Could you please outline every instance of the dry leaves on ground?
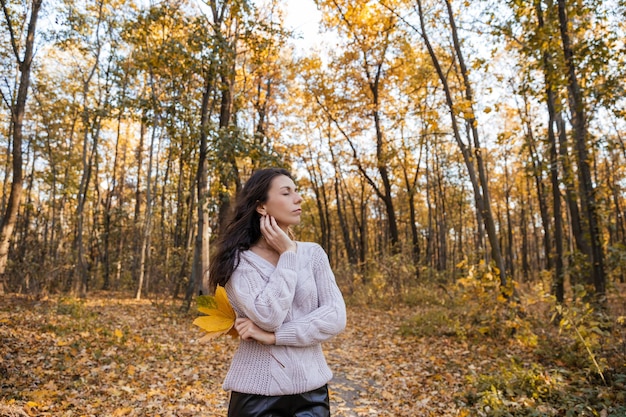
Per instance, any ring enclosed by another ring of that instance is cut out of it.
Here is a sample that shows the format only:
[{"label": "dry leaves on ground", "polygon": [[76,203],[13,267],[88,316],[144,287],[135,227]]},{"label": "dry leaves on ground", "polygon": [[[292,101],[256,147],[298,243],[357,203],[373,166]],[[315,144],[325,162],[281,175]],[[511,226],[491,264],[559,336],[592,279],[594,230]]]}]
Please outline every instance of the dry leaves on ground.
[{"label": "dry leaves on ground", "polygon": [[[204,332],[191,324],[196,314],[181,314],[178,306],[104,296],[85,300],[65,299],[34,301],[15,296],[4,296],[0,301],[0,338],[2,349],[0,356],[0,403],[5,409],[22,410],[30,416],[226,416],[227,394],[220,386],[237,343],[236,339],[224,337],[205,343],[198,343]],[[461,341],[444,338],[421,339],[399,336],[398,327],[413,312],[408,309],[396,309],[386,312],[350,306],[348,327],[344,333],[325,345],[326,356],[336,376],[330,385],[333,416],[465,416],[458,399],[467,375],[488,355],[483,346],[474,348]]]}]

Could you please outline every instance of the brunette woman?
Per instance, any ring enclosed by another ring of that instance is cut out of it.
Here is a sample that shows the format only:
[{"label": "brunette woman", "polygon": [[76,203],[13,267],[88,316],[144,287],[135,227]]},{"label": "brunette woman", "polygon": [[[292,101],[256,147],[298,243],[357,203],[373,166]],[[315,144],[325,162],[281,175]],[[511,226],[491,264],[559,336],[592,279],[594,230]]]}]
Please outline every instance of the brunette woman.
[{"label": "brunette woman", "polygon": [[288,171],[276,168],[255,171],[238,194],[234,215],[221,234],[210,267],[210,282],[213,287],[219,284],[225,287],[230,301],[237,315],[235,326],[240,336],[240,342],[223,385],[224,389],[231,391],[228,417],[306,416],[313,417],[331,416],[327,384],[332,376],[323,354],[321,344],[344,330],[346,323],[345,304],[324,250],[317,244],[291,240],[289,227],[300,223],[302,200]]}]

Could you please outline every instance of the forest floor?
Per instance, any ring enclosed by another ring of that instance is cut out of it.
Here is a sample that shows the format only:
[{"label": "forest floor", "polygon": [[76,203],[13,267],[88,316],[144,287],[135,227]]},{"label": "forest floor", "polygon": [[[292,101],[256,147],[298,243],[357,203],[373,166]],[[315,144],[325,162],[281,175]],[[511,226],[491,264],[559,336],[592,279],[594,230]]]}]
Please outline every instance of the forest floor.
[{"label": "forest floor", "polygon": [[[58,298],[36,300],[14,295],[0,296],[0,416],[225,416],[228,394],[220,387],[238,341],[227,336],[205,343],[198,343],[203,331],[191,324],[196,312],[181,313],[180,304],[129,299],[101,293],[86,299]],[[533,354],[512,339],[497,341],[485,338],[483,342],[450,336],[416,337],[400,331],[414,316],[415,308],[395,307],[387,310],[358,306],[348,306],[348,327],[344,333],[324,345],[328,362],[335,373],[330,385],[332,416],[461,416],[476,415],[466,406],[468,381],[480,374],[494,372],[493,365],[504,357],[514,357],[519,361],[531,363]]]}]

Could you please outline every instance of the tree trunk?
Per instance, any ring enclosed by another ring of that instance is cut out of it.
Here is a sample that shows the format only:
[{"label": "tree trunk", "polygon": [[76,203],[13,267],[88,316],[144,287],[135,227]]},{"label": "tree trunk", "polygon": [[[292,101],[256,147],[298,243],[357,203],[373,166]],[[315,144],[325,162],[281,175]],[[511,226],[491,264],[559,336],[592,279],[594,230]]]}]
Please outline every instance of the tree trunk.
[{"label": "tree trunk", "polygon": [[[220,90],[221,92],[219,126],[219,141],[228,141],[239,140],[238,138],[232,137],[229,131],[232,115],[234,79],[236,70],[235,67],[236,47],[237,37],[233,40],[229,42],[219,33],[219,40],[221,47],[221,52],[224,56],[219,71],[219,75],[221,82]],[[241,187],[241,183],[236,161],[235,152],[230,145],[222,146],[222,155],[224,163],[224,170],[219,176],[221,184],[220,203],[218,216],[219,220],[218,226],[220,231],[229,217],[231,208],[231,201],[230,190],[233,184],[236,186],[235,195],[239,192]]]},{"label": "tree trunk", "polygon": [[[178,176],[176,196],[176,208],[175,227],[173,233],[173,242],[175,247],[178,248],[183,247],[186,240],[187,235],[185,234],[187,230],[186,225],[186,219],[185,217],[186,209],[190,203],[193,192],[187,194],[185,188],[186,187],[185,180],[185,158],[178,158]],[[192,190],[195,182],[188,189]]]},{"label": "tree trunk", "polygon": [[474,116],[473,102],[474,103],[473,93],[458,37],[456,25],[450,1],[446,0],[452,37],[454,42],[454,48],[459,64],[463,80],[463,84],[466,98],[472,108],[471,116],[466,120],[471,130],[474,141],[474,151],[482,194],[481,198],[482,202],[481,212],[487,233],[491,248],[491,254],[496,266],[499,270],[500,282],[502,286],[508,285],[504,261],[498,239],[497,231],[491,207],[491,200],[485,163],[482,154],[482,150],[477,127],[478,123]]},{"label": "tree trunk", "polygon": [[[325,105],[320,100],[320,96],[315,96],[316,101],[335,125],[341,134],[347,141],[352,151],[353,157],[359,171],[385,206],[385,212],[387,216],[387,224],[385,229],[386,235],[392,243],[392,252],[398,252],[400,248],[397,244],[399,242],[397,224],[393,202],[393,196],[390,182],[386,166],[382,166],[387,163],[382,161],[385,153],[383,150],[383,141],[381,136],[377,140],[377,162],[379,174],[383,177],[383,188],[382,190],[368,173],[366,169],[361,162],[357,150],[351,137],[344,131]],[[382,131],[378,125],[377,130],[377,135],[382,135]],[[378,118],[375,111],[375,119]]]},{"label": "tree trunk", "polygon": [[[422,154],[424,145],[424,141],[420,141],[419,157],[416,166],[412,181],[409,177],[408,168],[406,163],[401,164],[402,166],[402,172],[405,186],[408,197],[410,229],[411,235],[411,254],[416,273],[416,279],[419,279],[419,265],[421,253],[421,249],[419,243],[419,236],[417,228],[417,217],[415,207],[415,196],[417,188],[417,183],[421,161]],[[403,146],[405,155],[408,153],[408,147]]]},{"label": "tree trunk", "polygon": [[[499,271],[501,286],[507,286],[507,280],[504,262],[501,251],[494,219],[491,211],[489,190],[486,172],[481,152],[476,119],[472,116],[468,117],[466,121],[470,126],[474,142],[474,151],[473,155],[461,138],[455,110],[455,104],[447,78],[426,33],[422,1],[417,0],[421,30],[421,35],[425,43],[432,61],[443,87],[450,116],[454,137],[461,151],[472,184],[477,210],[484,223],[491,248],[491,255]],[[461,51],[450,3],[446,0],[454,45],[455,52],[460,64],[466,98],[468,102],[473,103],[473,97]]]},{"label": "tree trunk", "polygon": [[558,302],[564,302],[564,267],[563,260],[564,256],[563,239],[563,232],[561,206],[560,185],[558,171],[558,153],[556,137],[554,130],[554,101],[552,88],[549,86],[548,97],[548,102],[552,103],[549,110],[549,130],[548,135],[550,143],[550,166],[552,189],[553,210],[554,222],[554,235],[555,243],[554,264],[555,268],[554,281],[554,293]]},{"label": "tree trunk", "polygon": [[143,233],[141,226],[141,210],[143,199],[143,160],[145,144],[147,115],[145,109],[140,121],[139,132],[139,142],[135,150],[136,176],[135,200],[133,225],[132,248],[133,255],[132,270],[134,282],[138,282],[141,274],[141,237]]},{"label": "tree trunk", "polygon": [[368,245],[367,240],[367,222],[368,218],[367,205],[368,198],[366,195],[366,188],[365,183],[362,179],[360,182],[359,198],[358,205],[354,200],[351,193],[346,193],[351,208],[352,216],[354,220],[354,230],[353,235],[357,237],[356,240],[358,263],[361,269],[365,265],[367,256]]},{"label": "tree trunk", "polygon": [[75,273],[74,292],[85,298],[88,289],[89,275],[89,268],[85,253],[83,238],[85,217],[85,207],[87,200],[92,175],[92,171],[97,152],[99,129],[100,131],[98,118],[92,122],[96,125],[95,132],[92,132],[91,150],[87,150],[89,143],[89,111],[87,108],[87,87],[84,91],[85,97],[83,116],[83,127],[85,130],[83,144],[83,169],[78,196],[78,201],[76,213],[77,223],[76,235],[74,243],[74,247],[77,266]]},{"label": "tree trunk", "polygon": [[1,1],[7,26],[10,28],[11,42],[16,61],[19,67],[20,77],[17,98],[11,108],[12,142],[13,147],[12,154],[12,166],[13,174],[7,206],[0,225],[0,294],[8,290],[5,284],[6,276],[5,276],[10,244],[20,204],[23,185],[22,156],[23,125],[31,73],[37,21],[42,2],[42,0],[32,0],[31,13],[28,25],[23,58],[20,58],[18,46],[19,40],[14,38],[14,26],[7,8],[6,0]]},{"label": "tree trunk", "polygon": [[[321,235],[319,241],[324,249],[329,253],[329,257],[332,256],[333,243],[332,238],[332,231],[328,200],[321,167],[319,160],[319,154],[314,155],[312,148],[312,144],[309,142],[307,148],[308,156],[303,156],[312,185],[315,196],[315,200],[320,222],[320,231]],[[328,133],[328,137],[330,141],[330,122],[329,120]],[[333,145],[329,143],[329,148]],[[305,162],[310,160],[310,163]]]},{"label": "tree trunk", "polygon": [[598,210],[589,162],[587,123],[583,95],[577,78],[572,46],[570,41],[569,22],[567,14],[565,0],[558,0],[558,5],[561,39],[563,47],[563,53],[568,73],[568,87],[569,99],[575,142],[579,176],[579,185],[581,192],[581,200],[589,230],[589,238],[592,256],[592,280],[596,294],[600,299],[604,298],[606,281],[604,266],[604,253],[601,241]]},{"label": "tree trunk", "polygon": [[509,180],[508,157],[507,159],[508,148],[505,152],[504,160],[505,178],[505,201],[506,213],[507,231],[506,260],[507,272],[512,279],[515,279],[514,250],[513,248],[514,244],[513,239],[513,230],[510,199],[511,187]]},{"label": "tree trunk", "polygon": [[621,190],[616,177],[616,173],[619,171],[620,157],[617,153],[612,152],[610,158],[610,170],[607,174],[609,185],[613,199],[614,211],[612,215],[615,225],[615,239],[613,243],[626,243],[626,227],[624,223],[623,211],[621,206],[620,199]]},{"label": "tree trunk", "polygon": [[555,116],[558,132],[558,149],[563,171],[563,182],[566,190],[565,197],[570,219],[569,223],[574,242],[578,251],[586,256],[591,260],[591,251],[590,246],[585,236],[584,225],[581,219],[578,204],[578,194],[576,191],[573,176],[573,171],[568,150],[568,141],[565,123],[560,112],[557,110]]},{"label": "tree trunk", "polygon": [[434,266],[434,234],[434,211],[432,205],[432,192],[431,177],[430,154],[427,149],[426,159],[425,186],[426,195],[427,215],[426,251],[426,261],[431,270]]},{"label": "tree trunk", "polygon": [[152,190],[153,186],[152,177],[154,154],[154,147],[157,131],[159,117],[156,117],[156,123],[152,127],[151,139],[149,151],[148,166],[146,172],[146,205],[141,230],[140,260],[138,270],[137,289],[135,299],[140,301],[144,284],[148,282],[150,276],[149,271],[150,246],[152,227],[152,210],[153,204],[152,199]]},{"label": "tree trunk", "polygon": [[[122,153],[121,159],[125,161],[125,146],[120,150],[120,144],[122,136],[121,130],[123,114],[123,106],[119,111],[117,119],[116,140],[112,171],[109,188],[105,199],[104,220],[104,276],[102,290],[109,290],[111,286],[112,267],[111,244],[111,239],[113,223],[113,212],[112,214],[113,200],[116,194],[120,196],[123,194],[118,193],[118,186],[123,186],[123,182],[117,180],[118,170],[120,163],[120,153]],[[126,82],[122,89],[122,96],[120,101],[124,103],[126,88]],[[117,256],[121,256],[120,252]]]},{"label": "tree trunk", "polygon": [[436,267],[438,271],[445,271],[447,267],[448,262],[447,231],[448,233],[446,200],[446,191],[443,182],[442,168],[440,162],[439,154],[435,151],[435,189],[434,196],[436,209],[435,214],[436,235],[437,259]]},{"label": "tree trunk", "polygon": [[204,90],[202,100],[200,119],[200,137],[198,163],[196,175],[197,215],[197,228],[194,246],[191,275],[185,296],[185,302],[188,309],[191,304],[193,296],[199,294],[202,288],[203,294],[209,294],[210,290],[205,279],[205,275],[208,271],[209,265],[208,255],[209,251],[208,192],[208,138],[210,101],[214,88],[214,69],[212,63],[208,69],[205,78]]},{"label": "tree trunk", "polygon": [[357,256],[352,240],[346,218],[345,202],[340,192],[340,174],[339,167],[334,154],[333,148],[329,142],[329,148],[331,156],[331,160],[334,168],[334,185],[337,214],[339,223],[341,230],[348,261],[352,265],[358,265]]},{"label": "tree trunk", "polygon": [[[83,101],[81,114],[83,134],[82,167],[82,173],[77,200],[77,208],[76,213],[77,225],[74,243],[74,253],[76,265],[74,273],[75,278],[73,291],[77,293],[82,297],[86,296],[89,278],[89,266],[86,259],[83,238],[85,218],[85,207],[91,181],[93,167],[97,153],[99,136],[101,125],[101,102],[97,104],[96,109],[89,109],[89,99],[90,85],[100,63],[99,59],[102,51],[102,44],[98,36],[96,38],[93,64],[87,72],[87,76],[82,81],[82,97]],[[98,16],[97,27],[93,29],[97,33],[102,20],[102,12]],[[89,150],[89,139],[91,135],[91,150]],[[104,4],[99,3],[100,13]]]},{"label": "tree trunk", "polygon": [[[522,264],[522,282],[528,281],[530,276],[529,253],[528,221],[528,217],[526,209],[527,205],[522,203],[520,213],[520,225],[522,236],[521,260]],[[522,193],[522,199],[526,198],[530,198],[527,193]]]},{"label": "tree trunk", "polygon": [[526,126],[525,138],[527,143],[534,181],[536,187],[537,197],[539,205],[540,216],[543,228],[543,248],[544,258],[541,264],[543,269],[552,270],[552,246],[551,225],[546,188],[544,181],[543,174],[542,160],[544,159],[537,150],[537,146],[531,122],[532,119],[528,111],[528,98],[524,94],[524,110],[520,109],[520,117]]},{"label": "tree trunk", "polygon": [[[563,242],[563,233],[560,190],[560,184],[558,170],[558,161],[559,159],[557,141],[555,130],[556,122],[556,99],[555,88],[553,84],[554,74],[554,69],[550,59],[550,53],[545,49],[542,55],[542,61],[546,94],[546,100],[548,111],[548,137],[550,161],[550,177],[552,189],[552,195],[554,226],[555,252],[550,254],[553,257],[555,270],[553,284],[553,291],[556,298],[559,303],[564,302],[564,270],[563,259],[564,255]],[[537,1],[535,5],[538,21],[538,30],[540,33],[544,31],[545,27],[543,11],[541,1]]]},{"label": "tree trunk", "polygon": [[[194,219],[193,213],[195,208],[195,201],[196,193],[192,192],[191,191],[186,208],[187,212],[186,221],[183,226],[182,220],[179,224],[184,231],[180,236],[183,240],[176,246],[182,247],[182,259],[174,293],[174,298],[177,298],[180,290],[188,274],[188,269],[190,250],[193,247],[194,231],[193,223]],[[189,179],[190,183],[188,189],[193,190],[196,179],[195,175]],[[182,205],[178,207],[182,210]],[[192,288],[188,283],[188,288]],[[181,166],[181,173],[183,172]]]},{"label": "tree trunk", "polygon": [[379,83],[382,72],[383,63],[378,63],[376,75],[373,80],[370,80],[369,84],[373,99],[373,115],[376,134],[376,146],[377,168],[383,184],[383,190],[378,192],[385,205],[388,223],[388,229],[390,237],[392,253],[399,253],[401,249],[399,245],[399,235],[393,199],[394,199],[392,189],[388,168],[389,164],[387,147],[380,118],[379,107]]},{"label": "tree trunk", "polygon": [[[32,241],[29,237],[29,233],[30,225],[33,214],[34,201],[33,200],[33,188],[36,154],[29,141],[27,148],[25,164],[30,166],[29,173],[25,178],[28,182],[26,186],[25,195],[26,202],[23,206],[16,222],[15,241],[14,247],[17,256],[14,256],[18,265],[23,265],[28,261],[27,257],[30,251],[36,249],[31,247]],[[37,274],[34,268],[25,268],[28,272],[21,274],[20,284],[20,292],[33,294],[38,292],[39,284]],[[45,266],[43,263],[38,266],[41,271]],[[42,259],[38,253],[35,259]],[[28,157],[32,150],[32,158]]]},{"label": "tree trunk", "polygon": [[368,207],[369,196],[366,195],[365,188],[365,183],[361,181],[361,197],[359,206],[360,212],[360,253],[359,260],[362,265],[364,265],[366,261],[369,249],[368,228],[368,220],[369,216]]}]

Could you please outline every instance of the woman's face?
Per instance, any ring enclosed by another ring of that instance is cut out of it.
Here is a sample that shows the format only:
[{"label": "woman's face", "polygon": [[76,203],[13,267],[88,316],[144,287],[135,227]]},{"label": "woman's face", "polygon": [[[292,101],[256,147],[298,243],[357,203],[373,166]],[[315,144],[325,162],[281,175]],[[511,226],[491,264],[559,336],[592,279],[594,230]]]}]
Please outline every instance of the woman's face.
[{"label": "woman's face", "polygon": [[284,175],[279,175],[273,179],[267,194],[267,200],[258,206],[258,212],[263,215],[267,214],[274,217],[279,227],[283,228],[300,223],[302,198],[296,190],[295,185],[292,179]]}]

